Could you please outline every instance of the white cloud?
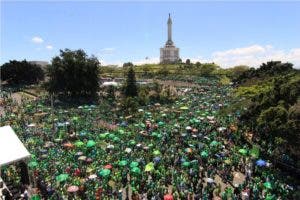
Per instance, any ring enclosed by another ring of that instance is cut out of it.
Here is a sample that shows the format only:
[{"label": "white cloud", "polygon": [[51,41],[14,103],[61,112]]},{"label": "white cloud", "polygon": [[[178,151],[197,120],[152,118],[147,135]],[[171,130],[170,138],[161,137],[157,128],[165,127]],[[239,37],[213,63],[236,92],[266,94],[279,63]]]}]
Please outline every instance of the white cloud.
[{"label": "white cloud", "polygon": [[147,57],[144,59],[131,62],[136,65],[149,64],[155,64],[159,63],[160,59],[159,61],[159,57],[153,57],[151,58]]},{"label": "white cloud", "polygon": [[116,49],[114,48],[108,47],[110,48],[105,48],[101,49],[99,53],[98,54],[99,56],[104,55],[110,55],[114,54]]},{"label": "white cloud", "polygon": [[258,44],[250,46],[241,48],[231,49],[223,51],[219,51],[212,53],[211,61],[218,64],[222,67],[226,68],[238,65],[248,65],[252,67],[259,67],[262,63],[273,60],[278,60],[284,62],[289,62],[293,63],[296,68],[300,68],[300,48],[297,48],[284,51],[284,50],[277,49],[270,45],[263,46]]},{"label": "white cloud", "polygon": [[48,45],[47,44],[46,49],[51,50],[53,49],[53,46],[52,45]]},{"label": "white cloud", "polygon": [[[222,51],[217,51],[213,52],[210,56],[206,57],[200,57],[202,56],[192,58],[188,57],[181,57],[184,63],[187,58],[188,58],[194,63],[198,61],[202,63],[209,63],[213,62],[219,65],[220,67],[225,68],[231,67],[239,65],[247,65],[251,67],[259,67],[261,64],[272,60],[275,61],[289,62],[293,64],[295,68],[300,68],[300,48],[295,48],[287,50],[283,50],[275,48],[271,45],[262,45],[256,44],[254,45],[226,50]],[[138,65],[146,64],[159,63],[159,57],[151,57],[151,58],[133,61],[132,62],[133,64]],[[120,61],[108,62],[103,61],[105,60],[100,60],[102,65],[106,65],[110,64],[115,65],[122,66],[124,62]],[[110,50],[110,48],[105,48],[104,50]]]},{"label": "white cloud", "polygon": [[119,67],[123,65],[123,62],[119,61],[115,61],[109,62],[99,58],[98,59],[102,67],[103,66],[114,65],[119,66]]},{"label": "white cloud", "polygon": [[40,44],[44,42],[44,40],[40,37],[36,36],[31,39],[31,40],[33,43]]},{"label": "white cloud", "polygon": [[155,57],[144,59],[133,61],[119,61],[121,60],[115,61],[110,61],[110,62],[103,59],[99,57],[98,56],[99,62],[100,62],[102,66],[113,65],[120,66],[118,67],[124,66],[122,65],[126,62],[131,62],[135,65],[151,64],[155,64],[159,63],[159,57]]},{"label": "white cloud", "polygon": [[[252,46],[240,48],[232,49],[224,51],[218,51],[213,53],[214,58],[215,57],[232,56],[246,56],[250,54],[255,54],[264,53],[266,51],[265,48],[259,45],[252,45]],[[268,47],[268,48],[272,48],[269,44]]]}]

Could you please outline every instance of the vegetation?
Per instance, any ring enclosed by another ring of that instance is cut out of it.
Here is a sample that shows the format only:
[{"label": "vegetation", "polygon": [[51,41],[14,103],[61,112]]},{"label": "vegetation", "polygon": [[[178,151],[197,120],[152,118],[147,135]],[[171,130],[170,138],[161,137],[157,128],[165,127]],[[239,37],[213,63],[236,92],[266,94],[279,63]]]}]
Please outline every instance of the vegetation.
[{"label": "vegetation", "polygon": [[99,61],[94,57],[88,57],[86,53],[82,50],[78,50],[72,51],[68,49],[60,50],[60,56],[57,56],[52,59],[52,63],[49,68],[49,81],[47,84],[47,88],[49,93],[60,94],[66,95],[72,97],[81,97],[79,96],[87,97],[91,97],[95,96],[99,88]]},{"label": "vegetation", "polygon": [[135,73],[132,66],[130,66],[127,73],[126,81],[124,87],[124,95],[127,97],[136,97],[138,94],[138,90],[137,86],[136,81]]},{"label": "vegetation", "polygon": [[[271,151],[279,158],[284,154],[288,155],[295,160],[299,160],[300,144],[300,111],[299,107],[300,103],[299,99],[300,93],[300,72],[292,68],[292,64],[288,63],[274,62],[268,62],[267,64],[263,64],[257,69],[250,69],[242,73],[236,80],[241,83],[236,92],[238,98],[244,97],[246,100],[250,99],[250,103],[243,102],[243,105],[246,106],[246,111],[242,113],[241,120],[256,133],[256,140],[264,146]],[[269,149],[270,145],[275,149]],[[252,80],[260,80],[257,82]],[[263,77],[266,77],[264,81]]]},{"label": "vegetation", "polygon": [[271,76],[275,76],[281,74],[281,75],[286,74],[287,74],[292,71],[296,71],[293,69],[293,65],[290,63],[281,63],[281,61],[269,61],[271,62],[264,63],[257,69],[253,68],[249,68],[251,69],[245,71],[239,75],[235,80],[234,78],[234,82],[243,83],[247,80],[249,79],[256,78],[262,78],[264,79]]},{"label": "vegetation", "polygon": [[8,85],[26,85],[35,84],[43,80],[44,80],[44,73],[40,66],[31,63],[26,61],[27,60],[19,61],[14,60],[7,63],[6,63],[1,66],[1,79],[2,81],[6,81]]},{"label": "vegetation", "polygon": [[101,72],[101,76],[114,77],[123,77],[126,73],[129,67],[133,67],[137,78],[166,78],[166,76],[170,77],[191,76],[216,76],[222,72],[219,67],[219,66],[213,63],[193,63],[188,59],[186,63],[168,64],[147,64],[135,66],[130,62],[123,64],[123,67],[116,67],[106,66],[102,67]]}]

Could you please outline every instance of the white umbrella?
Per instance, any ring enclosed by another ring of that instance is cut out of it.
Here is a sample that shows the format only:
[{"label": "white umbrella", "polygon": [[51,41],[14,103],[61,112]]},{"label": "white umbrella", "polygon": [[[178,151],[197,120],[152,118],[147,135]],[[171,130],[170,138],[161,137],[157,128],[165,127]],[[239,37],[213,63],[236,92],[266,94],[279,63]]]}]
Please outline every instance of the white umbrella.
[{"label": "white umbrella", "polygon": [[208,178],[205,180],[209,183],[213,183],[215,181],[211,178]]},{"label": "white umbrella", "polygon": [[139,143],[135,146],[140,147],[143,145]]},{"label": "white umbrella", "polygon": [[97,178],[97,175],[95,174],[93,174],[89,176],[88,179],[92,180]]},{"label": "white umbrella", "polygon": [[130,148],[126,148],[125,151],[127,153],[129,153],[133,150]]},{"label": "white umbrella", "polygon": [[214,119],[214,116],[207,116],[207,119],[211,121],[212,120]]},{"label": "white umbrella", "polygon": [[85,161],[87,157],[85,156],[80,156],[78,159],[78,160]]},{"label": "white umbrella", "polygon": [[219,127],[218,130],[220,132],[222,132],[226,130],[226,128],[224,127]]},{"label": "white umbrella", "polygon": [[30,124],[26,126],[31,127],[35,127],[37,125],[33,123]]}]

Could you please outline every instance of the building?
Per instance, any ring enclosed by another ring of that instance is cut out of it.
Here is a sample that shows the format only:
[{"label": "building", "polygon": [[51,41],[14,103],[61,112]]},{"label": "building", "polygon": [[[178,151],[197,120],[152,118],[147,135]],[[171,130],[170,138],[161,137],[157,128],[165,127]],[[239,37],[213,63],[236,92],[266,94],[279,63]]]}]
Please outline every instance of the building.
[{"label": "building", "polygon": [[160,63],[165,64],[170,64],[178,62],[179,58],[179,48],[176,48],[173,41],[172,40],[172,21],[169,13],[168,23],[167,21],[168,29],[168,39],[164,47],[162,48],[160,48]]}]

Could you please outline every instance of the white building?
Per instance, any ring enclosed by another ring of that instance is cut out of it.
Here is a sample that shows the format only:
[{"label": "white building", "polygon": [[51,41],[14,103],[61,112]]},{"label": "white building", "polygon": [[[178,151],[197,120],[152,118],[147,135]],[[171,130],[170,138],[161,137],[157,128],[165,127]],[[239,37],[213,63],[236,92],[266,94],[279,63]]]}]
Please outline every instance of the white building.
[{"label": "white building", "polygon": [[168,39],[164,47],[162,48],[160,48],[160,63],[164,64],[175,63],[180,59],[179,56],[179,48],[176,48],[172,40],[172,21],[169,13],[168,23],[167,21],[168,27]]}]

